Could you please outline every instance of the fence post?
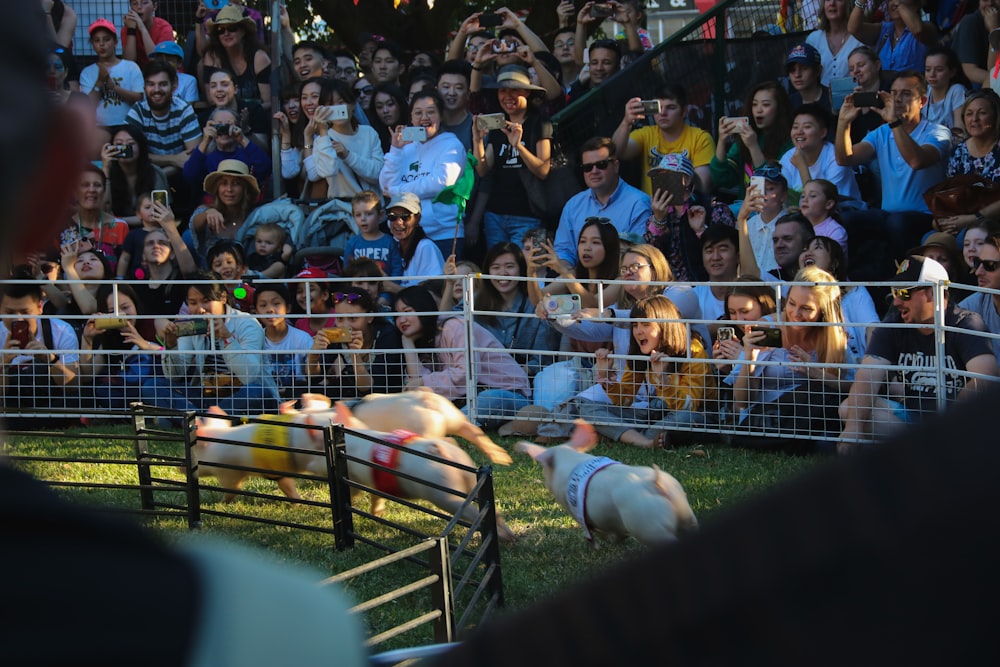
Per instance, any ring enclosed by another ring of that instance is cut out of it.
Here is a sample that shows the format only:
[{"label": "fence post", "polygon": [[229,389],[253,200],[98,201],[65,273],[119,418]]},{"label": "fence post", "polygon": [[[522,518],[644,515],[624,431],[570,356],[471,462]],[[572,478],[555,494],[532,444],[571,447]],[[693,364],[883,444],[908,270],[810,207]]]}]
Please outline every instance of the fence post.
[{"label": "fence post", "polygon": [[454,641],[455,630],[454,625],[454,606],[449,546],[446,537],[435,537],[436,547],[429,556],[430,571],[439,578],[437,585],[431,586],[432,603],[435,609],[440,610],[441,614],[435,622],[434,627],[434,642],[439,643],[449,643]]},{"label": "fence post", "polygon": [[[495,564],[495,574],[488,584],[490,592],[496,596],[498,607],[504,607],[504,597],[498,532],[496,527],[497,523],[496,503],[495,499],[491,466],[482,466],[477,471],[477,479],[485,478],[477,497],[477,502],[480,508],[487,507],[487,512],[481,525],[489,528],[491,533],[486,550],[485,557],[486,564]],[[481,527],[481,532],[484,542],[487,536],[485,530]]]},{"label": "fence post", "polygon": [[140,437],[140,432],[145,432],[146,426],[146,418],[143,403],[130,403],[130,411],[132,416],[134,439],[134,446],[137,465],[137,473],[139,485],[140,504],[143,510],[152,511],[155,505],[152,488],[152,477],[149,464],[148,442],[145,436]]},{"label": "fence post", "polygon": [[939,281],[933,285],[934,299],[934,326],[936,369],[936,408],[939,413],[945,410],[947,403],[947,381],[945,377],[946,351],[945,339],[946,333],[944,329],[945,323],[945,283]]},{"label": "fence post", "polygon": [[713,68],[715,72],[714,80],[713,109],[713,127],[717,128],[721,117],[726,115],[726,100],[727,88],[726,83],[727,73],[727,54],[728,8],[719,12],[715,20],[715,46],[713,56]]},{"label": "fence post", "polygon": [[183,418],[183,429],[186,467],[187,473],[187,512],[189,529],[194,530],[201,528],[200,507],[200,492],[198,476],[198,464],[193,455],[193,448],[198,440],[196,432],[197,426],[194,412],[186,412]]},{"label": "fence post", "polygon": [[465,282],[463,294],[465,325],[466,324],[465,358],[467,379],[466,398],[467,411],[471,421],[478,424],[478,389],[477,379],[475,375],[474,348],[475,344],[473,320],[475,275],[470,273],[460,278]]},{"label": "fence post", "polygon": [[324,429],[324,445],[326,452],[334,530],[335,548],[339,551],[354,547],[354,537],[353,516],[350,494],[348,465],[343,425],[331,424]]}]

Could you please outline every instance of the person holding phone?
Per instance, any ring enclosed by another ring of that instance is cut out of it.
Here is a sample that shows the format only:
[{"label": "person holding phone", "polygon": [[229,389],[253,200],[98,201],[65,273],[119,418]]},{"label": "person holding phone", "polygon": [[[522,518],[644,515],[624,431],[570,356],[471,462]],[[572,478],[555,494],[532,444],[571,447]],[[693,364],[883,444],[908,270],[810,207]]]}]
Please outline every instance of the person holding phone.
[{"label": "person holding phone", "polygon": [[114,132],[110,143],[102,147],[101,160],[102,168],[107,178],[105,202],[110,204],[112,213],[123,220],[133,229],[143,226],[142,216],[139,211],[141,195],[157,190],[165,190],[169,188],[167,176],[160,167],[151,162],[148,143],[144,131],[130,125],[123,125]]},{"label": "person holding phone", "polygon": [[355,97],[351,86],[340,79],[329,82],[330,89],[329,104],[316,110],[317,117],[327,122],[319,124],[313,138],[312,163],[317,177],[327,180],[327,197],[349,199],[363,190],[379,190],[379,176],[385,160],[377,131],[368,125],[360,125],[355,115]]},{"label": "person holding phone", "polygon": [[[798,446],[810,448],[814,446],[814,439],[835,436],[840,431],[839,404],[849,390],[854,370],[839,368],[840,364],[860,363],[849,351],[840,305],[840,291],[834,276],[813,265],[799,271],[793,282],[807,282],[811,285],[794,285],[787,289],[780,326],[757,324],[747,325],[743,341],[743,357],[736,364],[733,388],[733,406],[738,415],[736,423],[757,434],[740,440],[740,444],[753,447],[775,442],[755,439],[762,431],[773,438],[779,434],[809,436]],[[801,365],[813,362],[832,365],[827,367]],[[821,321],[822,326],[808,326]]]}]

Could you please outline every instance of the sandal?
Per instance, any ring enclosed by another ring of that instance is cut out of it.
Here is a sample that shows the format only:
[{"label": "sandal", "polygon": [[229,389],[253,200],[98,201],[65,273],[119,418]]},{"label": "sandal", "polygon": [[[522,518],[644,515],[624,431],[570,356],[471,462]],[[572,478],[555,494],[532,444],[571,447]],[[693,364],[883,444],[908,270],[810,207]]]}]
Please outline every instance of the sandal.
[{"label": "sandal", "polygon": [[670,437],[668,431],[660,431],[653,440],[652,449],[665,449],[670,447]]}]

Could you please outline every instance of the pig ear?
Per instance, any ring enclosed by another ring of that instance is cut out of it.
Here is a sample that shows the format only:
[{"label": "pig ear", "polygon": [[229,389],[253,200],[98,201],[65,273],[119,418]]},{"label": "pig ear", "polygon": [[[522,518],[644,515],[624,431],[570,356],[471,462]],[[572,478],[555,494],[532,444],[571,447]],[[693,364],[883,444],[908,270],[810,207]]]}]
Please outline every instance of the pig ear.
[{"label": "pig ear", "polygon": [[335,421],[346,427],[356,429],[365,428],[365,424],[355,417],[348,406],[341,401],[337,401],[334,407],[335,413]]},{"label": "pig ear", "polygon": [[545,465],[551,457],[552,453],[550,449],[536,444],[524,441],[519,441],[515,446],[516,451],[527,454],[533,458],[537,463]]},{"label": "pig ear", "polygon": [[331,406],[331,399],[323,394],[313,393],[304,393],[301,397],[301,402],[304,409],[329,409]]},{"label": "pig ear", "polygon": [[279,414],[294,414],[298,411],[294,409],[295,402],[294,400],[290,400],[281,403],[279,407]]},{"label": "pig ear", "polygon": [[586,452],[593,448],[598,443],[598,438],[595,428],[584,420],[578,420],[575,421],[576,426],[571,436],[570,440],[567,444],[572,448],[581,452]]}]

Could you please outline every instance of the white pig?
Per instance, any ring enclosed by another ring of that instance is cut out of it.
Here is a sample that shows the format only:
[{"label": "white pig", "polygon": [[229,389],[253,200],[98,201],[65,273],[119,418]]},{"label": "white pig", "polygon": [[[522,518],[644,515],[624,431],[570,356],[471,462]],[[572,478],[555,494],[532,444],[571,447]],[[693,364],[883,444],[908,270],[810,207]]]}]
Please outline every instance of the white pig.
[{"label": "white pig", "polygon": [[676,539],[678,535],[697,529],[697,521],[679,481],[656,466],[645,467],[625,465],[604,457],[595,457],[586,453],[597,444],[597,435],[593,427],[579,419],[569,442],[549,448],[523,441],[516,445],[516,450],[528,454],[543,467],[544,483],[559,504],[576,519],[588,540],[592,541],[591,531],[603,537],[624,538],[630,535],[647,545]]},{"label": "white pig", "polygon": [[[448,399],[425,387],[394,394],[370,394],[354,405],[351,410],[356,417],[373,429],[385,432],[396,430],[405,430],[430,438],[443,438],[450,435],[464,438],[474,445],[495,464],[508,465],[513,461],[508,452],[490,439],[479,427],[474,424]],[[331,399],[321,394],[303,394],[301,398],[302,412],[328,412],[333,415]],[[282,413],[294,412],[291,401],[282,406]]]}]

